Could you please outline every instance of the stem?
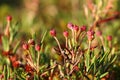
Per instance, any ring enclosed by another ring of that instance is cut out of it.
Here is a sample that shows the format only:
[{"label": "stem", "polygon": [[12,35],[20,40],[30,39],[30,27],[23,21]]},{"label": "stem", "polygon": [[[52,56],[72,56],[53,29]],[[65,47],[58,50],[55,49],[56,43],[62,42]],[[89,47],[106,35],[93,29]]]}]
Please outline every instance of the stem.
[{"label": "stem", "polygon": [[68,40],[68,39],[69,38],[65,37],[66,41],[66,49],[68,46],[67,47]]},{"label": "stem", "polygon": [[61,53],[64,58],[65,58],[65,56],[63,52],[59,42],[56,36],[55,38],[54,36],[54,40],[55,39],[57,43]]},{"label": "stem", "polygon": [[38,52],[37,64],[37,74],[39,71],[39,64],[40,56],[40,52]]},{"label": "stem", "polygon": [[102,43],[104,49],[105,51],[104,42],[102,35],[101,37],[100,35],[100,39]]},{"label": "stem", "polygon": [[76,37],[76,41],[79,41],[79,37],[81,33],[81,32],[80,28],[79,30]]},{"label": "stem", "polygon": [[89,44],[88,51],[90,50],[91,40],[89,40]]},{"label": "stem", "polygon": [[54,38],[56,41],[61,52],[62,52],[62,49],[58,40],[57,37],[54,37]]}]

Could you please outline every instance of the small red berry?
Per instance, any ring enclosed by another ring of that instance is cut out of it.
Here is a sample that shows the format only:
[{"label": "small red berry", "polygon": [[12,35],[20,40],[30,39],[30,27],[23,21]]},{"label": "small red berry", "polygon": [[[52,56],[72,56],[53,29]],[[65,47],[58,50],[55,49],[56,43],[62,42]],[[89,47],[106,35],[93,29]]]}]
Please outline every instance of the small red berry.
[{"label": "small red berry", "polygon": [[68,23],[67,26],[69,29],[73,29],[74,25],[72,23]]},{"label": "small red berry", "polygon": [[68,31],[64,31],[63,34],[64,37],[68,37],[69,35]]},{"label": "small red berry", "polygon": [[107,36],[107,40],[110,41],[112,40],[112,36],[108,35],[110,36]]},{"label": "small red berry", "polygon": [[35,45],[35,43],[34,39],[29,39],[28,42],[28,44],[33,45]]},{"label": "small red berry", "polygon": [[29,49],[29,45],[25,43],[22,45],[22,47],[24,50],[28,50]]},{"label": "small red berry", "polygon": [[10,16],[7,16],[7,21],[11,21],[12,20],[12,16],[8,15]]},{"label": "small red berry", "polygon": [[56,32],[53,28],[51,31],[50,29],[50,35],[52,36],[56,36]]},{"label": "small red berry", "polygon": [[86,31],[86,26],[83,26],[79,29],[82,31]]},{"label": "small red berry", "polygon": [[35,46],[35,50],[38,51],[40,51],[41,48],[40,45],[36,44]]}]

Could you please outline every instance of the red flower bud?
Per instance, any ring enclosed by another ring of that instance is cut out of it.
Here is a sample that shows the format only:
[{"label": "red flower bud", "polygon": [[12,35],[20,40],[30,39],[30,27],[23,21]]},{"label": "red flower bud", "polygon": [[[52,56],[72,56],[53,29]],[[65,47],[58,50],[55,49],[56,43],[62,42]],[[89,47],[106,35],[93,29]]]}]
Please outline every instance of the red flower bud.
[{"label": "red flower bud", "polygon": [[91,30],[90,30],[86,32],[88,33],[87,34],[88,40],[93,40],[94,36],[94,34],[95,32]]},{"label": "red flower bud", "polygon": [[10,56],[9,58],[11,62],[13,62],[17,60],[17,56]]},{"label": "red flower bud", "polygon": [[67,26],[69,29],[73,29],[74,25],[72,23],[68,23]]},{"label": "red flower bud", "polygon": [[0,74],[0,79],[3,79],[4,78],[4,74]]},{"label": "red flower bud", "polygon": [[110,41],[112,40],[112,36],[108,35],[110,36],[107,36],[107,40]]},{"label": "red flower bud", "polygon": [[14,61],[13,63],[12,61],[12,65],[14,68],[18,68],[20,66],[20,62],[18,61]]},{"label": "red flower bud", "polygon": [[35,41],[33,39],[29,39],[28,42],[28,44],[33,45],[35,45]]},{"label": "red flower bud", "polygon": [[75,71],[79,71],[79,70],[78,66],[75,66],[74,69]]},{"label": "red flower bud", "polygon": [[86,36],[88,37],[88,41],[89,39],[90,41],[94,39],[94,36]]},{"label": "red flower bud", "polygon": [[29,73],[33,73],[34,70],[33,69],[30,65],[26,64],[24,70],[25,68],[25,71]]},{"label": "red flower bud", "polygon": [[24,50],[28,50],[29,49],[29,45],[25,43],[22,45],[22,47]]},{"label": "red flower bud", "polygon": [[80,30],[78,29],[80,28],[76,25],[72,28],[76,31]]},{"label": "red flower bud", "polygon": [[83,26],[79,29],[82,31],[86,31],[86,26]]},{"label": "red flower bud", "polygon": [[91,30],[90,30],[88,31],[87,32],[88,37],[89,36],[93,36],[95,32]]},{"label": "red flower bud", "polygon": [[40,45],[36,44],[35,46],[35,50],[38,51],[40,51],[41,48]]},{"label": "red flower bud", "polygon": [[8,15],[10,16],[7,16],[7,21],[11,21],[12,20],[12,16]]},{"label": "red flower bud", "polygon": [[50,35],[52,36],[56,36],[56,32],[53,28],[51,31],[50,29]]},{"label": "red flower bud", "polygon": [[12,52],[9,51],[4,51],[1,53],[5,56],[11,55],[9,54]]},{"label": "red flower bud", "polygon": [[68,37],[69,35],[68,31],[64,31],[63,34],[64,37]]}]

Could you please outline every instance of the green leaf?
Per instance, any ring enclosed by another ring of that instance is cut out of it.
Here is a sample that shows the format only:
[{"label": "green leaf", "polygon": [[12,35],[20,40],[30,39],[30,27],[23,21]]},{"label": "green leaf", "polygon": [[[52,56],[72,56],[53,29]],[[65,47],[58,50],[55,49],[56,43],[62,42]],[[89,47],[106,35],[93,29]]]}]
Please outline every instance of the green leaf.
[{"label": "green leaf", "polygon": [[114,63],[117,58],[117,55],[115,55],[111,60],[111,64]]},{"label": "green leaf", "polygon": [[106,72],[101,75],[100,74],[100,78],[102,78],[106,76],[109,72]]},{"label": "green leaf", "polygon": [[13,50],[14,55],[15,54],[20,44],[20,40],[19,43],[18,41]]},{"label": "green leaf", "polygon": [[46,30],[42,38],[41,43],[42,44],[44,40],[47,33],[47,32]]},{"label": "green leaf", "polygon": [[2,43],[4,51],[9,51],[9,41],[7,37],[6,36],[2,36]]},{"label": "green leaf", "polygon": [[85,53],[85,57],[86,61],[85,59],[86,67],[86,71],[88,72],[89,67],[90,69],[90,52],[89,48],[86,54]]},{"label": "green leaf", "polygon": [[109,57],[107,57],[108,55],[107,51],[106,53],[102,55],[102,58],[100,58],[99,63],[100,65],[103,61],[104,63],[104,59]]}]

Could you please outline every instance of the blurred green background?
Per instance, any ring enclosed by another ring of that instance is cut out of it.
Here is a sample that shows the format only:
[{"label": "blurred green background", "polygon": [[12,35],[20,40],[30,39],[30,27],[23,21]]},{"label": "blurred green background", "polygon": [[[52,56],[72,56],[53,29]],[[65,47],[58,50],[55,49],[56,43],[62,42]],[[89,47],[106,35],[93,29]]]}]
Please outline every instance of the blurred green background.
[{"label": "blurred green background", "polygon": [[[32,33],[36,32],[39,34],[43,33],[45,30],[49,30],[52,28],[58,29],[57,30],[57,32],[61,32],[65,30],[68,22],[71,22],[80,26],[84,25],[88,25],[86,26],[90,27],[91,23],[92,25],[94,20],[91,14],[88,18],[86,18],[85,13],[85,6],[87,5],[87,1],[92,1],[90,0],[0,0],[0,32],[2,32],[2,30],[5,26],[6,20],[5,20],[7,15],[12,15],[13,17],[13,22],[19,22],[20,24],[20,30],[21,34]],[[100,28],[104,28],[104,30],[103,30],[106,35],[113,35],[116,42],[116,43],[120,43],[119,41],[120,27],[120,19],[114,20],[109,22],[104,25],[101,26],[105,26]],[[120,4],[119,6],[120,0],[109,0],[109,1],[113,1],[112,6],[111,12],[116,11],[120,12]],[[104,7],[108,1],[108,0],[91,0],[94,2],[95,6],[98,6],[100,2],[101,1],[103,1],[103,9]],[[105,14],[101,14],[99,15],[103,15]]]}]

